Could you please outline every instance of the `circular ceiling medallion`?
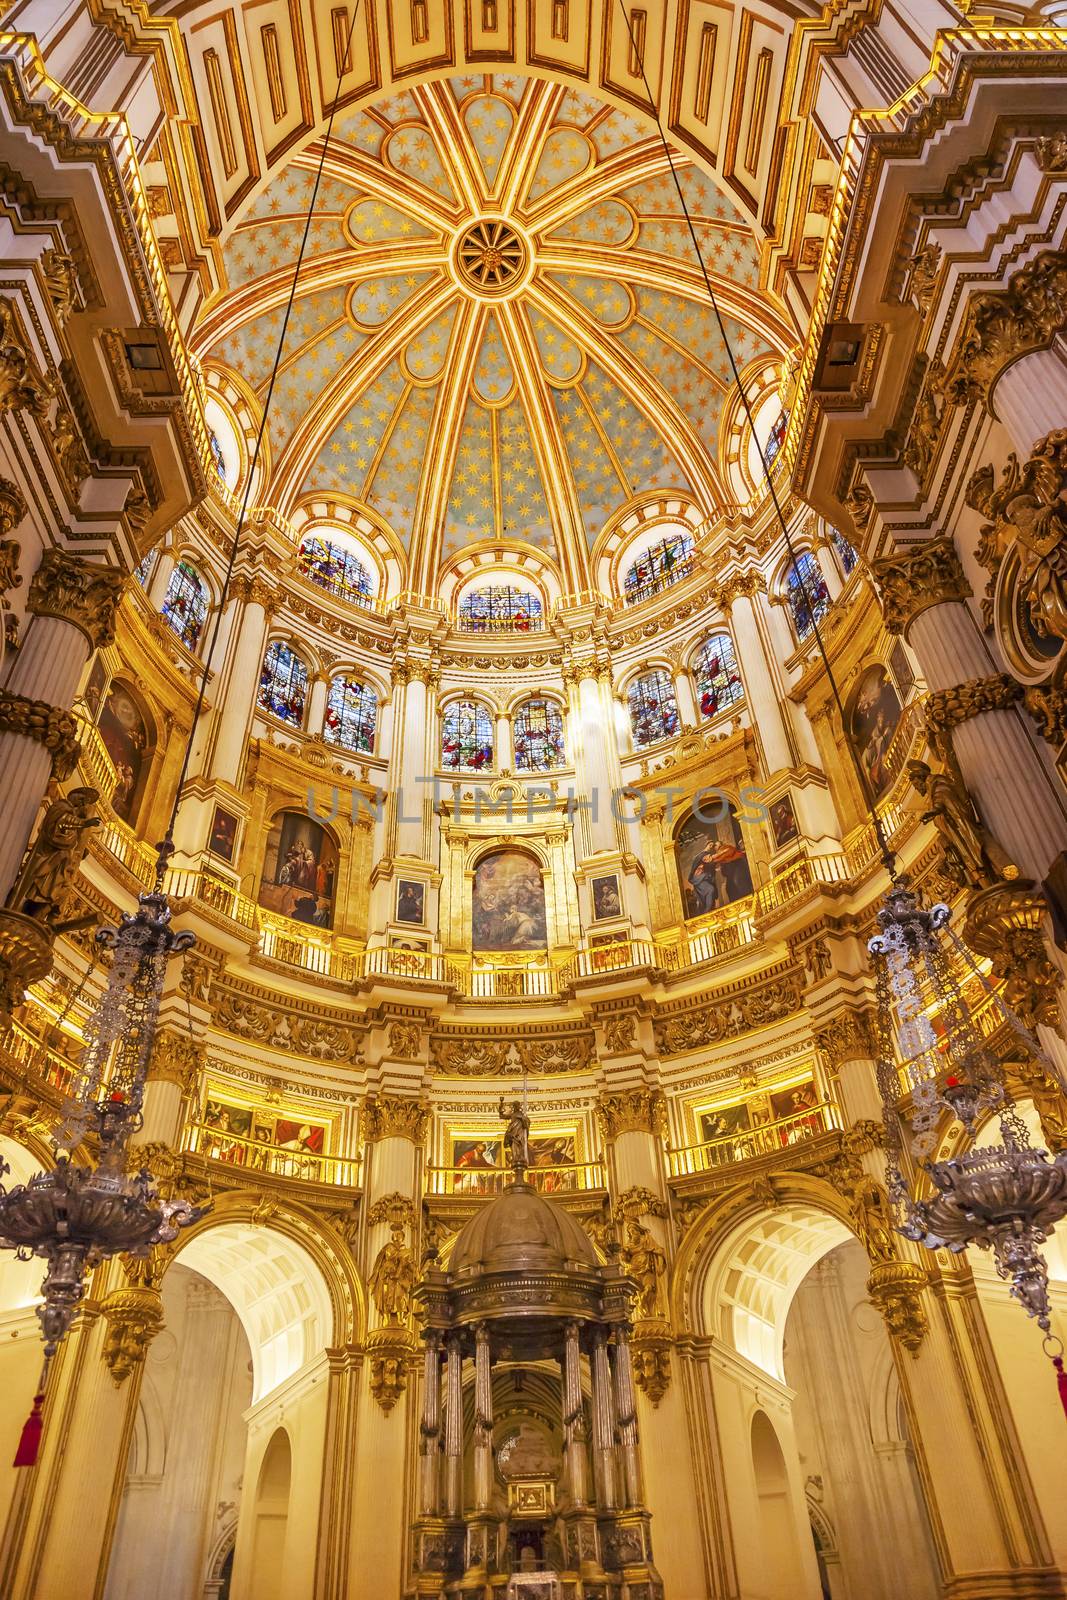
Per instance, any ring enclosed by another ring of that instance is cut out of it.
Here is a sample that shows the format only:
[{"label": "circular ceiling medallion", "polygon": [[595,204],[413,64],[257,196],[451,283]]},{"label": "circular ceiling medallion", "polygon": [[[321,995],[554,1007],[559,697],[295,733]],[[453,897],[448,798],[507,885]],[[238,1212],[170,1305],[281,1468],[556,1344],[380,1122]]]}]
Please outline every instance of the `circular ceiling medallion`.
[{"label": "circular ceiling medallion", "polygon": [[512,292],[525,281],[530,258],[529,247],[514,225],[500,218],[481,218],[467,226],[458,236],[454,253],[455,268],[460,279],[467,289],[480,296],[501,296]]}]

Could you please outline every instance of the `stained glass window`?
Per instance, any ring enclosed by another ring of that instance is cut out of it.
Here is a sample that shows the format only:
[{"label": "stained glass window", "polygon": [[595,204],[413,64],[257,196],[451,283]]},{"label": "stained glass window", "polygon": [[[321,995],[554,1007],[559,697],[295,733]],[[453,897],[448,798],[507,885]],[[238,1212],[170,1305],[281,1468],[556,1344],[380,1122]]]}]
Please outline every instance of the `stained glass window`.
[{"label": "stained glass window", "polygon": [[798,641],[803,641],[810,633],[814,624],[824,617],[831,603],[828,588],[814,556],[809,552],[803,552],[788,567],[786,577],[786,593]]},{"label": "stained glass window", "polygon": [[370,571],[360,557],[347,547],[310,535],[302,541],[297,557],[298,570],[305,578],[340,598],[358,605],[366,605],[373,597],[374,587]]},{"label": "stained glass window", "polygon": [[457,611],[460,630],[474,632],[540,631],[543,626],[543,609],[541,600],[537,595],[510,585],[489,585],[470,590],[463,596]]},{"label": "stained glass window", "polygon": [[137,568],[135,574],[136,581],[143,589],[147,589],[148,584],[155,562],[157,554],[157,550],[150,550],[144,557]]},{"label": "stained glass window", "polygon": [[565,763],[562,715],[557,705],[542,698],[531,698],[516,711],[513,726],[513,737],[516,770],[535,771],[547,771],[561,766]]},{"label": "stained glass window", "polygon": [[655,669],[639,677],[629,688],[627,699],[635,746],[639,748],[673,736],[679,732],[679,720],[673,684],[667,672],[662,669]]},{"label": "stained glass window", "polygon": [[368,752],[373,750],[378,706],[377,696],[373,688],[354,679],[339,676],[331,682],[327,698],[323,732],[325,740],[353,752]]},{"label": "stained glass window", "polygon": [[227,482],[227,470],[225,458],[221,444],[215,431],[209,428],[208,433],[209,445],[218,475],[223,482]]},{"label": "stained glass window", "polygon": [[698,648],[692,662],[700,713],[703,718],[711,718],[744,697],[744,688],[738,669],[733,643],[729,634],[723,633],[710,636]]},{"label": "stained glass window", "polygon": [[493,767],[493,719],[487,708],[481,704],[467,699],[450,704],[445,710],[443,724],[441,765],[447,769],[475,771],[489,769]]},{"label": "stained glass window", "polygon": [[857,553],[851,544],[837,528],[831,528],[831,534],[832,542],[844,574],[846,578],[850,575],[856,565]]},{"label": "stained glass window", "polygon": [[162,617],[189,651],[197,651],[208,612],[208,597],[204,583],[195,567],[187,561],[181,561],[176,566],[170,578],[162,607]]},{"label": "stained glass window", "polygon": [[764,451],[764,458],[767,468],[771,466],[777,457],[784,439],[788,422],[788,414],[784,409],[779,414],[770,431]]},{"label": "stained glass window", "polygon": [[277,639],[268,646],[261,672],[258,700],[260,706],[280,719],[296,726],[302,725],[308,682],[307,667],[286,642]]},{"label": "stained glass window", "polygon": [[633,604],[658,592],[685,577],[691,570],[694,550],[692,538],[687,532],[675,530],[650,544],[645,551],[632,562],[624,578],[624,593],[627,604]]}]

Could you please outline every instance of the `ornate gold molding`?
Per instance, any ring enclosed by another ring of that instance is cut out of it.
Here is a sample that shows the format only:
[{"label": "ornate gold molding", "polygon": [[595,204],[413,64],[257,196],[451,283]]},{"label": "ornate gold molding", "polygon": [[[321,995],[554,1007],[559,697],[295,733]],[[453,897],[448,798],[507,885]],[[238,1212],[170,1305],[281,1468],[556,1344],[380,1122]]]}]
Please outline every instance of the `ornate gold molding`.
[{"label": "ornate gold molding", "polygon": [[26,608],[35,615],[53,617],[79,629],[88,641],[91,651],[112,644],[115,636],[115,618],[125,579],[120,569],[90,562],[63,549],[53,547],[45,551],[31,580]]},{"label": "ornate gold molding", "polygon": [[1004,982],[1004,1000],[1031,1031],[1040,1024],[1060,1030],[1059,1000],[1060,974],[1048,955],[1043,929],[1049,906],[1039,885],[1022,878],[1014,882],[998,882],[974,895],[968,901],[962,937],[972,951],[989,959],[995,975]]},{"label": "ornate gold molding", "polygon": [[804,980],[799,972],[787,972],[781,976],[746,989],[722,991],[711,1003],[690,1011],[658,1017],[653,1024],[656,1047],[663,1054],[677,1054],[700,1048],[777,1022],[802,1009]]},{"label": "ornate gold molding", "polygon": [[1067,691],[1046,686],[1032,686],[1023,692],[1023,702],[1026,709],[1034,721],[1041,736],[1049,743],[1059,747],[1067,741]]},{"label": "ornate gold molding", "polygon": [[867,1292],[883,1318],[890,1337],[916,1358],[928,1331],[929,1323],[921,1297],[928,1282],[927,1274],[919,1265],[908,1261],[894,1260],[880,1263],[873,1267],[867,1282]]},{"label": "ornate gold molding", "polygon": [[596,1102],[596,1112],[605,1141],[612,1142],[621,1134],[629,1132],[647,1133],[659,1137],[665,1136],[667,1131],[667,1113],[666,1102],[661,1089],[642,1087],[612,1092],[601,1091]]},{"label": "ornate gold molding", "polygon": [[816,1032],[817,1047],[824,1052],[835,1071],[848,1062],[856,1060],[874,1060],[878,1054],[872,1015],[866,1011],[847,1010],[839,1013]]},{"label": "ornate gold molding", "polygon": [[957,405],[978,401],[989,408],[991,391],[998,377],[1013,359],[1047,346],[1055,334],[1067,324],[1067,254],[1061,251],[1045,251],[1011,278],[1005,289],[976,296],[970,300],[962,329],[940,387],[950,402]]},{"label": "ornate gold molding", "polygon": [[0,732],[15,733],[41,744],[52,756],[52,777],[63,782],[72,775],[81,752],[77,737],[77,725],[70,712],[4,689],[0,689]]},{"label": "ornate gold molding", "polygon": [[417,1060],[421,1052],[422,1033],[418,1023],[411,1021],[393,1021],[388,1027],[388,1047],[390,1055],[400,1060]]},{"label": "ornate gold molding", "polygon": [[246,572],[237,575],[231,580],[230,595],[244,605],[257,604],[263,608],[269,620],[280,608],[282,600],[277,587],[270,584],[259,574]]},{"label": "ornate gold molding", "polygon": [[103,1302],[102,1311],[107,1323],[107,1330],[101,1354],[116,1386],[120,1386],[144,1361],[151,1342],[164,1325],[161,1295],[158,1288],[147,1286],[133,1286],[113,1291]]},{"label": "ornate gold molding", "polygon": [[24,335],[13,302],[6,298],[0,298],[0,411],[27,410],[40,422],[44,422],[52,397],[52,387],[46,376],[41,373]]},{"label": "ornate gold molding", "polygon": [[998,484],[993,465],[988,463],[971,476],[965,489],[965,503],[991,520],[983,526],[977,557],[990,575],[982,610],[989,624],[997,575],[1005,557],[1014,552],[1018,562],[1017,595],[1027,605],[1035,629],[1042,635],[1067,640],[1067,504],[1062,497],[1067,486],[1067,430],[1057,430],[1039,440],[1022,466],[1014,453],[1009,454]]},{"label": "ornate gold molding", "polygon": [[766,580],[762,573],[755,570],[732,575],[713,594],[714,603],[727,615],[738,598],[754,599],[758,594],[767,592]]},{"label": "ornate gold molding", "polygon": [[934,749],[944,757],[952,747],[946,738],[959,724],[993,710],[1009,710],[1022,696],[1022,686],[1006,672],[968,681],[954,687],[930,693],[925,703],[927,732]]},{"label": "ornate gold molding", "polygon": [[8,1018],[13,1010],[22,1003],[29,985],[46,976],[52,967],[52,938],[48,930],[32,917],[8,910],[0,910],[0,1019]]},{"label": "ornate gold molding", "polygon": [[673,1334],[670,1324],[664,1321],[640,1320],[634,1326],[631,1341],[634,1377],[637,1386],[645,1393],[656,1408],[671,1384],[671,1353],[673,1342]]},{"label": "ornate gold molding", "polygon": [[413,1098],[387,1093],[369,1095],[363,1104],[361,1120],[362,1133],[366,1142],[393,1137],[404,1138],[419,1146],[424,1142],[431,1114],[428,1106],[423,1102]]},{"label": "ornate gold molding", "polygon": [[373,1398],[387,1415],[407,1388],[407,1368],[415,1354],[414,1338],[410,1330],[385,1327],[371,1331],[365,1347],[370,1360],[370,1388]]},{"label": "ornate gold molding", "polygon": [[206,1050],[204,1045],[186,1033],[170,1029],[162,1029],[156,1034],[149,1065],[149,1080],[175,1083],[185,1096],[191,1098],[197,1094],[201,1074],[206,1064]]},{"label": "ornate gold molding", "polygon": [[906,636],[913,621],[926,610],[942,604],[965,601],[972,593],[951,538],[944,536],[899,549],[891,555],[872,563],[872,574],[879,589],[885,626],[890,634]]}]

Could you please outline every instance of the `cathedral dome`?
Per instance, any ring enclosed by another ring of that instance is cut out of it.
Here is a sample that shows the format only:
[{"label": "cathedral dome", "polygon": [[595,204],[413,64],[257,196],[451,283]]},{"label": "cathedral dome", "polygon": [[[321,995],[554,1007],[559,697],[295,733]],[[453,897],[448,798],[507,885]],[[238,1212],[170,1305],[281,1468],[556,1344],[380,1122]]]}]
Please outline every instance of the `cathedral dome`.
[{"label": "cathedral dome", "polygon": [[598,1267],[595,1249],[588,1235],[566,1210],[549,1202],[528,1185],[516,1183],[475,1215],[461,1230],[451,1255],[450,1270],[454,1277],[464,1278],[494,1273],[524,1271],[560,1271],[575,1267]]}]

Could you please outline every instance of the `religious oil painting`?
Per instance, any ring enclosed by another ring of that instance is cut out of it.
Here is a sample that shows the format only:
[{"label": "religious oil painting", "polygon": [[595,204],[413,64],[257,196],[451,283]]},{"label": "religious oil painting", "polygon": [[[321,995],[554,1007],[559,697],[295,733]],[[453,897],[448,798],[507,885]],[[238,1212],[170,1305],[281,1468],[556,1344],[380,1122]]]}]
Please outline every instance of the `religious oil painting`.
[{"label": "religious oil painting", "polygon": [[753,887],[750,867],[734,807],[725,802],[716,802],[705,810],[703,816],[695,812],[683,822],[676,836],[676,864],[686,920],[698,918],[752,893]]},{"label": "religious oil painting", "polygon": [[218,1098],[210,1097],[206,1100],[201,1149],[213,1158],[252,1169],[277,1172],[297,1172],[302,1157],[305,1163],[323,1155],[326,1146],[327,1128],[325,1123],[294,1117],[291,1110],[282,1115],[271,1109],[236,1106]]},{"label": "religious oil painting", "polygon": [[779,849],[799,838],[799,829],[791,797],[787,794],[770,803],[768,808],[775,848]]},{"label": "religious oil painting", "polygon": [[144,789],[150,757],[151,739],[146,720],[132,694],[120,684],[113,684],[105,702],[98,724],[101,736],[119,778],[112,799],[112,806],[116,814],[126,822],[133,822]]},{"label": "religious oil painting", "polygon": [[810,1080],[801,1084],[773,1092],[770,1096],[772,1119],[775,1123],[783,1123],[782,1142],[787,1144],[822,1130],[822,1119],[818,1110],[819,1102],[815,1084]]},{"label": "religious oil painting", "polygon": [[425,884],[417,880],[409,880],[399,879],[397,887],[396,921],[420,926],[425,923]]},{"label": "religious oil painting", "polygon": [[486,1136],[475,1133],[465,1133],[452,1136],[450,1165],[453,1169],[453,1187],[456,1192],[473,1193],[487,1193],[495,1188],[496,1180],[492,1175],[502,1170],[502,1142],[498,1136]]},{"label": "religious oil painting", "polygon": [[576,1136],[574,1132],[547,1131],[529,1135],[530,1169],[537,1174],[532,1180],[541,1192],[554,1192],[576,1188]]},{"label": "religious oil painting", "polygon": [[547,943],[545,895],[540,869],[535,859],[524,852],[505,850],[485,857],[478,863],[474,874],[472,908],[473,949],[478,950],[524,950],[543,949]]},{"label": "religious oil painting", "polygon": [[702,1112],[699,1119],[701,1141],[707,1143],[737,1135],[748,1131],[750,1126],[748,1106],[744,1102],[736,1104],[718,1107]]},{"label": "religious oil painting", "polygon": [[874,797],[881,796],[889,787],[893,775],[889,766],[889,756],[893,738],[900,720],[902,708],[898,694],[889,679],[884,667],[876,664],[865,671],[855,692],[850,719],[850,736]]},{"label": "religious oil painting", "polygon": [[616,873],[593,878],[591,883],[594,920],[605,920],[622,915],[622,904],[619,889],[619,881]]},{"label": "religious oil painting", "polygon": [[215,806],[208,845],[208,849],[214,854],[227,862],[232,862],[234,856],[238,824],[238,818],[220,806]]},{"label": "religious oil painting", "polygon": [[258,903],[269,911],[318,927],[332,926],[338,864],[337,846],[329,832],[304,813],[285,811],[276,818],[268,836]]}]

